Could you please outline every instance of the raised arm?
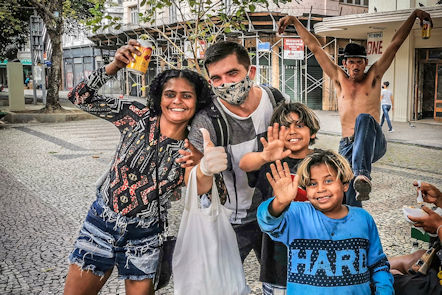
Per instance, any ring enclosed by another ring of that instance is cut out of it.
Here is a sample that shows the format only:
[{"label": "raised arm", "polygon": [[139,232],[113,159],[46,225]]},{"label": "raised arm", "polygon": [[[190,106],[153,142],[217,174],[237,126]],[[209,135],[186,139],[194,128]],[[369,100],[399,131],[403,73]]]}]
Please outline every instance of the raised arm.
[{"label": "raised arm", "polygon": [[267,132],[267,137],[268,141],[263,137],[259,138],[263,146],[263,151],[259,152],[251,152],[244,155],[241,159],[239,165],[240,169],[244,170],[245,172],[249,172],[259,170],[264,164],[278,160],[281,160],[289,155],[291,151],[284,148],[284,141],[289,130],[283,126],[280,129],[278,123],[276,123],[272,126],[269,126]]},{"label": "raised arm", "polygon": [[103,102],[109,101],[113,103],[115,99],[104,97],[97,97],[96,92],[121,69],[126,67],[134,58],[132,54],[140,55],[141,53],[134,47],[140,45],[138,41],[130,39],[128,44],[121,47],[116,51],[114,59],[110,64],[93,72],[86,80],[79,83],[68,95],[69,100],[76,105],[83,105],[95,100],[103,100]]},{"label": "raised arm", "polygon": [[267,178],[274,191],[275,197],[262,202],[258,208],[257,213],[257,220],[260,227],[263,232],[268,234],[273,240],[288,244],[289,226],[297,223],[289,220],[292,214],[288,214],[286,209],[296,197],[298,180],[298,176],[292,181],[289,168],[286,162],[282,166],[279,160],[275,164],[271,164],[271,168],[272,174],[267,173]]},{"label": "raised arm", "polygon": [[109,75],[114,75],[121,69],[126,67],[129,63],[134,61],[135,60],[132,54],[141,55],[141,52],[134,46],[140,46],[139,42],[133,39],[130,40],[129,40],[128,44],[121,47],[116,51],[114,59],[111,63],[106,66],[106,73]]},{"label": "raised arm", "polygon": [[315,36],[307,30],[297,18],[293,16],[286,16],[280,19],[278,24],[279,28],[278,30],[279,34],[282,34],[287,26],[292,24],[295,28],[301,38],[305,43],[308,48],[312,51],[316,59],[325,73],[333,80],[338,80],[338,72],[342,70],[332,61],[324,50],[323,50],[321,45]]},{"label": "raised arm", "polygon": [[117,98],[98,94],[98,90],[110,80],[118,71],[126,66],[133,58],[132,54],[140,54],[140,52],[134,47],[139,44],[136,40],[130,40],[128,44],[118,49],[114,59],[111,63],[94,71],[91,75],[74,87],[74,88],[68,95],[68,99],[74,104],[83,110],[94,115],[111,122],[121,130],[134,121],[138,121],[143,116],[148,114],[149,109],[140,103],[127,100],[121,100]]},{"label": "raised arm", "polygon": [[279,160],[275,164],[271,164],[272,175],[269,173],[266,174],[268,180],[274,192],[275,196],[269,207],[269,213],[275,217],[279,217],[286,207],[288,207],[292,201],[296,199],[298,184],[299,177],[297,174],[292,181],[291,173],[287,163],[284,161],[283,166]]},{"label": "raised arm", "polygon": [[394,35],[390,44],[382,55],[380,59],[374,63],[372,67],[375,71],[375,75],[382,77],[383,75],[390,66],[394,58],[396,53],[405,40],[408,36],[414,24],[416,18],[420,18],[421,27],[424,20],[430,21],[432,28],[433,24],[430,15],[430,14],[426,12],[419,9],[415,9],[410,15],[406,21],[401,25],[399,29]]}]

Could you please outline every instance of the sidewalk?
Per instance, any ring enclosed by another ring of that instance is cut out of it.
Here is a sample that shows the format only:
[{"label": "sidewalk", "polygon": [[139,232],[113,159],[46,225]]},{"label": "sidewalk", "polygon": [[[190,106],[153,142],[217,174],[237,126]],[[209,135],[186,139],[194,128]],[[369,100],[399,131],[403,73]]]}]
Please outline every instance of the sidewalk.
[{"label": "sidewalk", "polygon": [[[442,122],[438,122],[432,119],[426,119],[422,120],[409,122],[392,122],[394,132],[388,132],[388,127],[386,122],[383,127],[383,131],[388,142],[407,144],[438,149],[442,149]],[[341,136],[341,127],[338,111],[324,111],[314,110],[320,120],[320,133],[331,135]]]},{"label": "sidewalk", "polygon": [[[394,132],[391,133],[387,131],[387,124],[384,124],[383,130],[388,142],[407,144],[438,149],[442,149],[442,122],[438,122],[432,119],[426,119],[422,120],[409,122],[392,122]],[[321,128],[319,133],[337,136],[341,136],[341,128],[339,116],[337,111],[326,111],[314,110],[320,120],[320,124]],[[62,118],[60,113],[57,120],[50,118],[46,121],[42,118],[33,120],[40,122],[57,122],[65,120],[77,120],[93,118],[95,117],[80,111],[67,100],[68,91],[59,91],[60,103],[64,108],[68,110],[68,115]],[[41,101],[37,105],[29,104],[25,105],[26,109],[31,111],[43,108]],[[146,98],[130,97],[124,96],[124,99],[136,100],[145,104]],[[32,96],[32,90],[25,90],[25,97]],[[19,118],[14,121],[9,120],[10,123],[20,123]],[[0,107],[1,111],[8,111],[8,107]],[[37,91],[37,95],[41,96],[41,91]],[[30,120],[26,120],[21,122],[22,123],[30,122]],[[36,117],[35,112],[29,116]],[[21,113],[20,116],[23,117],[27,114]],[[41,117],[47,114],[37,114]],[[2,92],[3,95],[8,93]]]},{"label": "sidewalk", "polygon": [[[9,109],[8,92],[0,92],[0,113],[4,115],[5,112],[6,114],[2,119],[4,123],[16,124],[19,123],[54,123],[90,119],[96,118],[96,117],[83,111],[73,105],[67,98],[68,91],[59,91],[60,103],[65,111],[53,113],[42,113],[38,111],[45,107],[41,99],[42,90],[37,90],[37,104],[33,104],[33,90],[24,89],[25,103],[25,111],[10,111]],[[4,125],[1,122],[0,125]]]}]

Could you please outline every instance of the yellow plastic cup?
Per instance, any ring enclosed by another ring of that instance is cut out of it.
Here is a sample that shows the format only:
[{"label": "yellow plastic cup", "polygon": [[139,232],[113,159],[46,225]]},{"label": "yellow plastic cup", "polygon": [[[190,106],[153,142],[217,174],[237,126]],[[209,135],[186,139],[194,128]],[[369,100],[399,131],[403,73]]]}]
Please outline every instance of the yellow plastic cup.
[{"label": "yellow plastic cup", "polygon": [[142,53],[139,56],[135,54],[133,55],[135,60],[136,61],[134,61],[127,65],[127,69],[134,72],[141,74],[145,74],[147,71],[150,60],[152,55],[152,51],[153,51],[152,45],[149,41],[145,40],[136,40],[142,45],[140,46],[136,46],[136,48]]}]

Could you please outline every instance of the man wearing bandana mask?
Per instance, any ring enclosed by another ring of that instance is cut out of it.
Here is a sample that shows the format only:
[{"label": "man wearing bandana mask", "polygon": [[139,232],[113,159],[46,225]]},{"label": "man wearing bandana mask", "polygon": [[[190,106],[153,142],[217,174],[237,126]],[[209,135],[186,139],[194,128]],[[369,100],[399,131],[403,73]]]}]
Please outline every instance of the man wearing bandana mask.
[{"label": "man wearing bandana mask", "polygon": [[[221,175],[227,194],[224,206],[233,211],[230,220],[236,233],[242,261],[247,257],[253,248],[259,262],[261,254],[262,233],[256,221],[256,210],[262,199],[260,191],[249,186],[247,174],[239,168],[239,161],[244,154],[258,150],[258,139],[266,134],[270,121],[274,105],[267,91],[253,82],[257,70],[251,63],[247,50],[242,46],[234,42],[223,41],[215,44],[208,48],[205,55],[205,65],[214,94],[213,105],[200,111],[193,120],[188,138],[191,144],[204,155],[201,160],[197,171],[198,193],[203,194],[210,192],[214,175]],[[211,116],[214,111],[227,122],[229,143],[225,146],[216,146],[212,143],[218,143],[217,134]],[[190,171],[191,167],[186,170],[186,176]]]},{"label": "man wearing bandana mask", "polygon": [[244,79],[238,82],[224,83],[218,86],[213,85],[213,79],[211,84],[213,92],[216,96],[224,101],[228,104],[238,106],[244,103],[248,96],[250,90],[253,86],[253,80],[251,80],[249,75],[250,69],[249,71]]}]

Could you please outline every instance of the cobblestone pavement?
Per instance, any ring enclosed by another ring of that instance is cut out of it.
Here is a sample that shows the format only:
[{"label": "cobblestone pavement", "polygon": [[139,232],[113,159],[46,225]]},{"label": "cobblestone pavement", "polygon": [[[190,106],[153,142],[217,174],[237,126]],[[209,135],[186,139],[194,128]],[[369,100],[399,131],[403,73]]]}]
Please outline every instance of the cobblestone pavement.
[{"label": "cobblestone pavement", "polygon": [[[0,234],[0,294],[61,294],[68,266],[67,259],[80,226],[94,197],[95,182],[107,168],[118,141],[118,130],[104,120],[88,120],[67,123],[14,125],[0,130],[0,148],[2,152],[0,160],[0,203],[2,208]],[[369,201],[363,205],[374,217],[377,223],[386,255],[405,254],[411,250],[410,228],[402,216],[401,208],[403,204],[411,205],[415,203],[415,192],[411,184],[413,180],[418,179],[431,182],[442,188],[442,167],[441,162],[442,150],[393,143],[388,145],[388,152],[373,168],[374,190]],[[248,282],[254,294],[261,294],[256,257],[251,253],[245,263],[245,270]],[[113,274],[100,294],[124,294],[124,285]],[[320,133],[316,147],[336,149],[340,138]],[[176,201],[171,210],[171,227],[175,232],[178,228],[182,207],[182,201]],[[173,294],[171,285],[156,294]]]}]

